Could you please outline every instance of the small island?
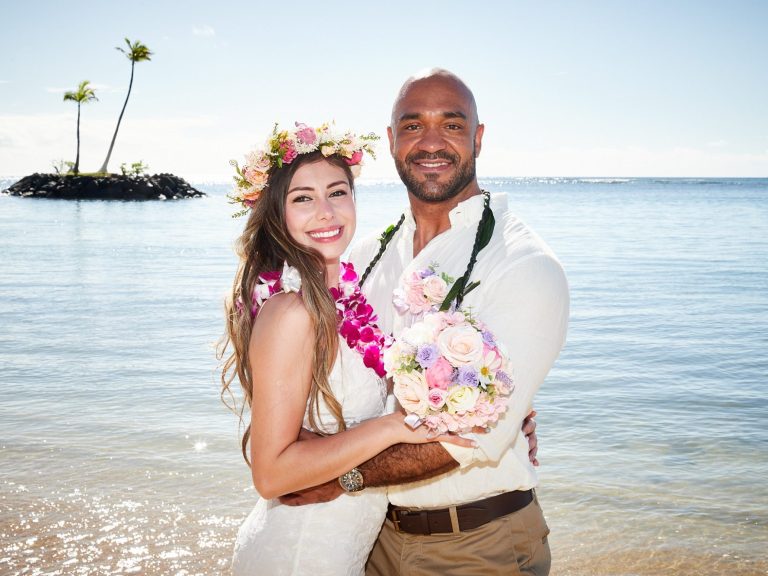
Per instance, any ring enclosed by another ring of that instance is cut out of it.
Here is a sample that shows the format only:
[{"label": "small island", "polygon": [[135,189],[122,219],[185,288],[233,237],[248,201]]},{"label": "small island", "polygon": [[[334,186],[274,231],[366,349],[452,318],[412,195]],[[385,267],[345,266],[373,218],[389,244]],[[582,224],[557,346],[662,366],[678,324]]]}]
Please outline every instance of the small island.
[{"label": "small island", "polygon": [[192,187],[183,179],[172,174],[165,173],[150,175],[146,174],[148,167],[141,161],[120,165],[121,174],[108,173],[108,168],[122,120],[130,97],[134,79],[135,65],[140,62],[151,61],[152,51],[140,41],[125,38],[125,47],[117,46],[117,50],[126,56],[131,63],[131,73],[127,93],[105,158],[98,172],[80,173],[80,132],[81,106],[98,100],[95,91],[88,80],[81,81],[75,90],[65,92],[63,101],[77,103],[76,138],[76,154],[74,162],[59,161],[54,163],[55,173],[35,173],[21,179],[2,192],[7,195],[23,197],[77,200],[89,199],[98,200],[160,200],[204,197],[206,194]]},{"label": "small island", "polygon": [[79,175],[36,173],[19,180],[2,193],[12,196],[80,200],[84,199],[105,200],[131,200],[135,201],[197,198],[206,194],[194,188],[183,179],[172,174],[136,175]]}]

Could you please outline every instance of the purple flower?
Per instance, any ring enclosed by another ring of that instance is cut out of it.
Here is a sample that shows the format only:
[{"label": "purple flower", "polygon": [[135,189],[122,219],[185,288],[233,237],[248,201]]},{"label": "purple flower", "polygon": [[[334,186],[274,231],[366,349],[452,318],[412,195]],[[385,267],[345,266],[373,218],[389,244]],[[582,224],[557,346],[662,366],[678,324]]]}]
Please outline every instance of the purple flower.
[{"label": "purple flower", "polygon": [[433,276],[437,273],[436,272],[430,268],[428,268],[419,272],[420,277],[423,279],[428,277]]},{"label": "purple flower", "polygon": [[423,369],[428,369],[434,365],[438,358],[438,350],[436,344],[428,344],[418,347],[416,355],[416,360]]},{"label": "purple flower", "polygon": [[470,366],[461,366],[458,371],[457,383],[461,386],[477,387],[479,380],[477,371],[474,367]]},{"label": "purple flower", "polygon": [[496,344],[494,336],[491,332],[487,330],[483,330],[481,334],[484,342],[486,344],[490,347],[496,347]]},{"label": "purple flower", "polygon": [[495,377],[496,379],[510,387],[513,386],[514,383],[511,377],[504,372],[500,370],[496,372]]}]

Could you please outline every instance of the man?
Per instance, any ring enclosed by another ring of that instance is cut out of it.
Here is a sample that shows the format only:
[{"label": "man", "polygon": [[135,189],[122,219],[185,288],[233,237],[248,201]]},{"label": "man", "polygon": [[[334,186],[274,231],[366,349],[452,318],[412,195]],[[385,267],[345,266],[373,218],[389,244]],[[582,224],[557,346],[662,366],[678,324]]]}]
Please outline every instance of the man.
[{"label": "man", "polygon": [[[396,312],[391,296],[404,277],[436,263],[441,271],[457,279],[469,271],[469,281],[480,281],[479,287],[466,295],[461,307],[485,323],[507,349],[514,374],[514,387],[506,414],[485,434],[476,434],[474,448],[438,443],[394,446],[342,477],[341,482],[350,491],[366,486],[389,486],[390,512],[368,563],[367,574],[380,576],[401,575],[549,574],[550,560],[546,522],[532,489],[538,484],[525,435],[519,432],[534,397],[565,341],[569,304],[568,287],[562,268],[548,247],[523,223],[507,210],[505,195],[494,196],[489,202],[495,222],[489,244],[478,250],[478,229],[489,226],[485,197],[476,179],[475,160],[481,150],[484,126],[479,123],[473,94],[459,78],[444,70],[433,70],[405,81],[394,105],[388,134],[391,153],[408,192],[410,208],[400,226],[383,249],[376,240],[363,242],[351,255],[358,271],[374,263],[362,288],[379,316],[379,326],[397,336],[415,318]],[[296,495],[293,504],[313,501],[311,496]]]}]

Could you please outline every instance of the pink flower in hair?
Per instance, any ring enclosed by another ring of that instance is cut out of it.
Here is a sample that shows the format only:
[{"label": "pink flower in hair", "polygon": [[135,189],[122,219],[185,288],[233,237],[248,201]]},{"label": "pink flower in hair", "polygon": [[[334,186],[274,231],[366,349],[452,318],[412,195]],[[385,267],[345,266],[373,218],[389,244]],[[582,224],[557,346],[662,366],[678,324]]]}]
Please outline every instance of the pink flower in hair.
[{"label": "pink flower in hair", "polygon": [[291,142],[286,142],[284,146],[284,151],[282,156],[282,160],[284,164],[289,164],[295,160],[298,155],[297,151]]},{"label": "pink flower in hair", "polygon": [[344,158],[346,163],[351,166],[359,164],[362,160],[363,156],[363,150],[357,150],[348,158]]},{"label": "pink flower in hair", "polygon": [[297,128],[296,135],[297,139],[303,144],[310,145],[314,145],[317,139],[317,135],[314,129],[309,127],[305,124],[296,122],[296,126]]}]

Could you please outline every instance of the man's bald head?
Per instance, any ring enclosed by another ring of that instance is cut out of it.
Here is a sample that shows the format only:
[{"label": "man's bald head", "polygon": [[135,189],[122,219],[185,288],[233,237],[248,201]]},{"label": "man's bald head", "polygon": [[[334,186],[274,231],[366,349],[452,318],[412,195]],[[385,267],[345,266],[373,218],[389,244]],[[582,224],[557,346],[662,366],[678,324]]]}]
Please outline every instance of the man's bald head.
[{"label": "man's bald head", "polygon": [[416,92],[423,91],[427,92],[445,90],[456,92],[465,98],[470,114],[469,120],[475,125],[479,123],[476,103],[473,93],[465,83],[460,78],[450,71],[440,68],[431,68],[417,73],[407,79],[400,89],[393,105],[390,126],[394,127],[398,121],[401,113],[400,106],[407,96]]}]

